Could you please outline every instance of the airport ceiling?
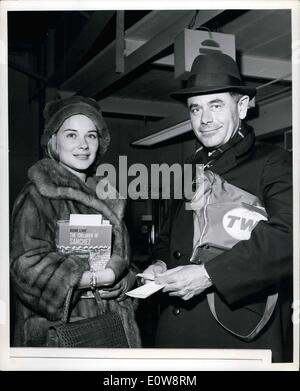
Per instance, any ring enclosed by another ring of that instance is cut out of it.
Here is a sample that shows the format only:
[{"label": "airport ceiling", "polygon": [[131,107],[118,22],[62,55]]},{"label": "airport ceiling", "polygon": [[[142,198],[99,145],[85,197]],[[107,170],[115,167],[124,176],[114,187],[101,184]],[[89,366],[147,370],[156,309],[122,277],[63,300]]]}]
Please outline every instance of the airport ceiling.
[{"label": "airport ceiling", "polygon": [[27,72],[29,77],[35,77],[46,87],[57,89],[63,94],[79,94],[92,97],[100,101],[103,110],[106,115],[151,118],[157,121],[175,116],[180,105],[169,97],[170,92],[182,87],[184,82],[174,78],[174,38],[186,28],[231,34],[235,35],[237,58],[240,64],[243,76],[247,84],[258,88],[257,102],[291,90],[291,15],[289,10],[219,10],[189,10],[67,11],[8,11],[8,22],[9,65],[22,71],[22,67],[18,65],[18,55],[34,54],[36,61]]}]

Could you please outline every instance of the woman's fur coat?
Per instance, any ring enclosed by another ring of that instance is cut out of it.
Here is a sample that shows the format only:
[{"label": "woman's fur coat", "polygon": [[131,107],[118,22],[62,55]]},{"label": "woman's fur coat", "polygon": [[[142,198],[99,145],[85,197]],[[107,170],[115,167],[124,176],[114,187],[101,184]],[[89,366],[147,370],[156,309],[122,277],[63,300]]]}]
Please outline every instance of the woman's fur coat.
[{"label": "woman's fur coat", "polygon": [[[92,214],[100,213],[111,222],[113,229],[113,243],[112,256],[108,264],[114,271],[118,280],[126,274],[129,264],[129,251],[127,229],[122,221],[125,203],[120,200],[100,200],[95,192],[96,182],[90,178],[86,184],[55,161],[50,159],[42,159],[28,170],[29,181],[17,199],[14,206],[11,224],[11,275],[15,296],[15,316],[13,346],[46,346],[47,331],[50,324],[61,319],[65,300],[69,289],[77,286],[84,271],[89,269],[89,262],[72,254],[65,255],[59,254],[56,250],[55,238],[57,221],[69,219],[71,213]],[[134,319],[134,314],[131,299],[127,298],[123,301],[109,300],[105,304],[113,310],[118,311],[122,319],[130,347],[140,347],[140,342],[138,329]],[[74,307],[70,317],[91,317],[97,315],[97,306],[94,299],[80,299],[81,290],[76,290],[74,297]]]}]

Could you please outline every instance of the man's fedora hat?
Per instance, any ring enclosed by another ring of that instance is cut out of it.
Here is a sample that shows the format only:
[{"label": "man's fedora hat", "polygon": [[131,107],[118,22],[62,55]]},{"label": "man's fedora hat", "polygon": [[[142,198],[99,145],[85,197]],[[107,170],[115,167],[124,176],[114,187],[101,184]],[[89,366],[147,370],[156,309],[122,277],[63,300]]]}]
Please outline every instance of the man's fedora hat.
[{"label": "man's fedora hat", "polygon": [[180,101],[185,101],[188,97],[200,95],[230,91],[238,92],[244,95],[248,95],[250,99],[254,97],[257,89],[245,86],[243,82],[236,62],[229,56],[220,52],[221,53],[216,53],[200,55],[196,57],[192,65],[186,88],[174,92],[169,95],[174,98]]}]

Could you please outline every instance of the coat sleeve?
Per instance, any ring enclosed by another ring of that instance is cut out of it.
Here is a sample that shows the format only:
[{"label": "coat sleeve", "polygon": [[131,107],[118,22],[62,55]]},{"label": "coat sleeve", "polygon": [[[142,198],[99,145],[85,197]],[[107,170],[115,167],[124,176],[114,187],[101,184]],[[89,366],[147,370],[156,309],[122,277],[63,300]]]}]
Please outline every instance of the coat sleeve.
[{"label": "coat sleeve", "polygon": [[62,255],[56,252],[55,243],[55,234],[54,223],[47,218],[44,212],[51,207],[49,200],[43,200],[44,204],[44,209],[37,205],[37,200],[28,193],[23,198],[17,209],[13,214],[12,225],[11,256],[11,275],[15,290],[19,298],[28,308],[50,320],[56,320],[61,318],[61,314],[66,296],[69,289],[76,286],[80,280],[84,271],[88,269],[88,263],[83,260],[71,254],[67,255]]},{"label": "coat sleeve", "polygon": [[293,243],[292,226],[293,218],[292,195],[292,174],[290,157],[285,151],[279,152],[277,149],[276,153],[271,154],[264,167],[260,180],[264,205],[268,215],[268,221],[260,221],[252,232],[249,240],[239,242],[230,250],[219,255],[206,264],[206,269],[218,291],[229,304],[236,304],[252,296],[260,295],[268,292],[277,291],[279,284],[292,276]]}]

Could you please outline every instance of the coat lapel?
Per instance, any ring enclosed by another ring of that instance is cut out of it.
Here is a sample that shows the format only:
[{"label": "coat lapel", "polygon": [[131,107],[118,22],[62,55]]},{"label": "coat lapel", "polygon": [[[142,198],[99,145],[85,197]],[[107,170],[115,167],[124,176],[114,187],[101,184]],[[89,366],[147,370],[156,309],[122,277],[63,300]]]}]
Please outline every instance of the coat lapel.
[{"label": "coat lapel", "polygon": [[213,151],[209,157],[209,150],[203,147],[195,155],[193,161],[194,163],[203,164],[205,165],[205,169],[209,169],[219,175],[224,174],[243,162],[244,160],[248,159],[252,152],[255,141],[254,130],[245,124],[242,124],[241,127],[231,140],[219,148]]}]

